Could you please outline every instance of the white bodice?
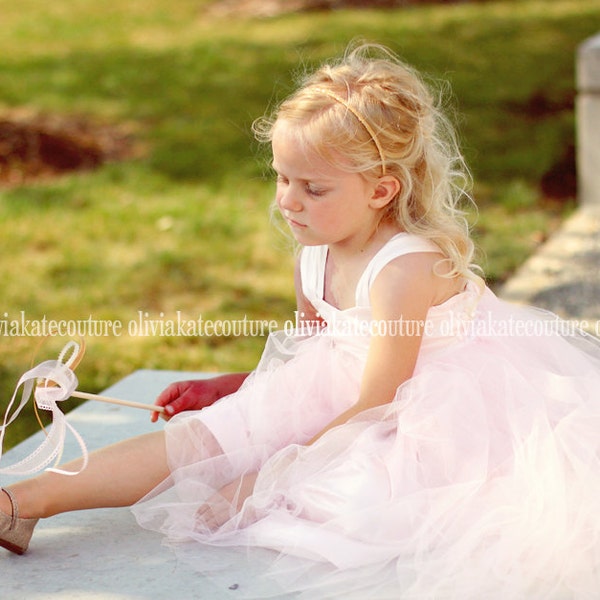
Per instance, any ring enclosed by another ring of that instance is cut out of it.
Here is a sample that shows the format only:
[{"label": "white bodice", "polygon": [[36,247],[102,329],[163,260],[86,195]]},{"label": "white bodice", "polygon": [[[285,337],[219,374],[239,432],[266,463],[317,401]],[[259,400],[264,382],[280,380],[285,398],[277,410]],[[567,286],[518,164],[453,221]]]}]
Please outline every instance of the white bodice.
[{"label": "white bodice", "polygon": [[[374,281],[383,268],[394,259],[407,254],[422,252],[440,252],[438,246],[431,241],[413,234],[399,233],[392,237],[373,257],[366,267],[358,281],[355,293],[355,306],[344,310],[339,309],[324,300],[325,270],[328,250],[327,246],[308,246],[303,248],[300,267],[303,293],[327,324],[326,333],[339,344],[347,344],[349,348],[366,357],[370,335],[374,331],[382,332],[382,328],[412,336],[420,325],[409,322],[399,323],[373,323],[370,296],[370,291]],[[471,320],[480,296],[480,292],[475,285],[468,283],[463,291],[439,305],[431,307],[427,315],[427,322],[423,329],[422,352],[437,349],[463,337],[467,329],[464,324]]]}]

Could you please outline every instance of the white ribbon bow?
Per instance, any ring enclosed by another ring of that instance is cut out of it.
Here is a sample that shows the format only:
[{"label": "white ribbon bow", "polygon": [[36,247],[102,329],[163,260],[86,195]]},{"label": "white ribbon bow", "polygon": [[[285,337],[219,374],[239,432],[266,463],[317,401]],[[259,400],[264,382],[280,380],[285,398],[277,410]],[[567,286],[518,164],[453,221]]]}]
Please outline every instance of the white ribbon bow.
[{"label": "white ribbon bow", "polygon": [[[39,364],[22,375],[18,382],[5,414],[3,423],[0,429],[0,461],[2,456],[2,450],[5,432],[8,425],[14,421],[31,397],[32,391],[38,408],[52,412],[52,424],[45,440],[28,456],[17,463],[8,467],[0,468],[0,474],[19,475],[30,475],[42,470],[50,471],[66,475],[76,475],[86,468],[88,461],[88,452],[82,437],[67,421],[65,416],[58,406],[58,402],[68,399],[77,388],[78,382],[76,375],[70,367],[79,351],[79,345],[71,340],[62,350],[57,360],[50,360]],[[82,467],[77,471],[68,471],[57,468],[62,456],[67,428],[71,431],[81,448],[83,459]],[[20,404],[9,419],[9,414],[22,384],[23,388]],[[73,352],[69,360],[64,361],[69,352]],[[54,466],[48,467],[53,462]]]}]

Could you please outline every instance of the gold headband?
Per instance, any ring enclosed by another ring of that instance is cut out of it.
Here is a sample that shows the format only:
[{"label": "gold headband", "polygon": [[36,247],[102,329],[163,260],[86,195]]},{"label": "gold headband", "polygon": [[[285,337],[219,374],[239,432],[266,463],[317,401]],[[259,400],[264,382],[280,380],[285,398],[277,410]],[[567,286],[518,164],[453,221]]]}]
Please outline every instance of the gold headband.
[{"label": "gold headband", "polygon": [[382,147],[374,130],[358,111],[351,106],[349,102],[334,92],[323,88],[318,88],[319,91],[332,98],[342,105],[354,115],[367,131],[371,137],[378,151],[382,165],[382,176],[386,175],[386,164]]}]

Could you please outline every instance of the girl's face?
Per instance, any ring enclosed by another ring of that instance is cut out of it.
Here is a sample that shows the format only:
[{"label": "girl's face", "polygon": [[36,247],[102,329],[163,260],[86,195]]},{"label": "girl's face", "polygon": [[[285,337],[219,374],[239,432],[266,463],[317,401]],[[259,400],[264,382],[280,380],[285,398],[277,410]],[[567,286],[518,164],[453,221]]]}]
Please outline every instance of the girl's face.
[{"label": "girl's face", "polygon": [[304,245],[317,245],[342,246],[349,249],[362,249],[373,233],[378,221],[380,208],[375,200],[377,183],[368,181],[359,174],[341,170],[326,163],[314,153],[303,151],[295,134],[295,127],[284,121],[278,121],[274,127],[272,139],[273,167],[277,175],[276,201],[280,211],[298,242]]}]

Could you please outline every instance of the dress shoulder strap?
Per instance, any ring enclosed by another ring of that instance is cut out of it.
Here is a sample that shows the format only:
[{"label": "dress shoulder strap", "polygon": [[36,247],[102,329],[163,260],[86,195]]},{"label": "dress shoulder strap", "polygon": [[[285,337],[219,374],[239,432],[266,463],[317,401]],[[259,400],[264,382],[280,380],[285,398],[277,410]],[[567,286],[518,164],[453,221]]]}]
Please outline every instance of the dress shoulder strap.
[{"label": "dress shoulder strap", "polygon": [[390,262],[396,258],[408,254],[424,252],[429,252],[431,253],[440,252],[440,248],[432,241],[417,235],[403,232],[395,235],[375,254],[365,269],[357,285],[356,292],[356,306],[370,306],[369,293],[372,285],[380,271]]}]

